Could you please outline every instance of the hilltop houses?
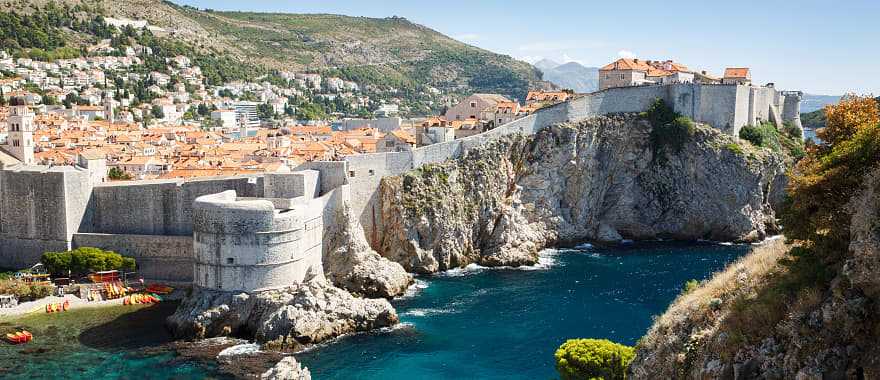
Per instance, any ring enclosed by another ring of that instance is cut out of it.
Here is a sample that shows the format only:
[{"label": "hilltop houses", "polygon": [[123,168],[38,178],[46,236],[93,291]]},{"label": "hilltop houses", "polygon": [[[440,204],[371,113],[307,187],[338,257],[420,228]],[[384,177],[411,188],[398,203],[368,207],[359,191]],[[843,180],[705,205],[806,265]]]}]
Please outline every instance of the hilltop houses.
[{"label": "hilltop houses", "polygon": [[685,66],[670,60],[663,61],[641,60],[637,58],[621,58],[599,69],[599,90],[615,87],[622,87],[652,84],[675,83],[686,83],[694,81],[694,73]]},{"label": "hilltop houses", "polygon": [[738,84],[747,85],[751,84],[751,73],[749,68],[736,67],[738,68],[726,68],[722,80],[722,84]]}]

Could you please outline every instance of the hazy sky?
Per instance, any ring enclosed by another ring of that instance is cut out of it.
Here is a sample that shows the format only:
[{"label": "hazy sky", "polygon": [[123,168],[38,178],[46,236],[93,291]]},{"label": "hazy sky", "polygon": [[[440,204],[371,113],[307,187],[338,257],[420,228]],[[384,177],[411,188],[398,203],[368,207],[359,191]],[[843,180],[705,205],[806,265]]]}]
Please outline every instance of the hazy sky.
[{"label": "hazy sky", "polygon": [[401,16],[473,45],[528,61],[547,58],[560,62],[576,61],[589,66],[600,66],[622,56],[634,56],[646,59],[673,59],[696,69],[720,75],[726,65],[752,67],[753,79],[757,83],[775,82],[778,89],[797,89],[816,94],[839,94],[851,92],[880,94],[880,0],[720,1],[565,1],[490,1],[468,0],[422,1],[408,0],[375,1],[359,0],[329,1],[310,0],[290,1],[174,0],[179,3],[203,8],[300,13],[328,13],[375,17]]}]

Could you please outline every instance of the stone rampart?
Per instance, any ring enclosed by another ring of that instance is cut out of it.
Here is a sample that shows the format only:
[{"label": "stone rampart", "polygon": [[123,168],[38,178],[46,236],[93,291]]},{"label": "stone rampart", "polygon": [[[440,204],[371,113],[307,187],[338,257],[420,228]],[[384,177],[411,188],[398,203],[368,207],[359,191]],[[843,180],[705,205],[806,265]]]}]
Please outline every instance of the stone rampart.
[{"label": "stone rampart", "polygon": [[32,166],[0,171],[0,266],[18,268],[34,265],[45,251],[63,251],[70,248],[72,236],[77,230],[84,216],[91,188],[88,171],[73,167],[50,167]]},{"label": "stone rampart", "polygon": [[112,250],[125,256],[132,257],[136,260],[138,274],[147,280],[183,284],[191,284],[193,280],[193,240],[191,236],[140,235],[116,234],[78,233],[73,235],[73,247],[95,247],[107,250]]},{"label": "stone rampart", "polygon": [[263,196],[263,179],[260,175],[199,179],[186,181],[178,180],[143,181],[97,185],[93,190],[92,199],[89,209],[90,213],[79,231],[85,232],[119,234],[191,236],[192,232],[192,203],[199,196],[218,193],[227,190],[234,190],[242,196],[253,197]]},{"label": "stone rampart", "polygon": [[326,209],[334,204],[335,199],[333,191],[319,198],[311,199],[302,198],[299,202],[291,202],[292,208],[286,209],[275,208],[278,203],[267,199],[240,199],[234,190],[228,190],[220,193],[202,196],[195,200],[193,206],[193,235],[194,283],[201,287],[218,290],[235,291],[258,291],[283,287],[303,282],[317,276],[323,276],[322,258],[323,216]]}]

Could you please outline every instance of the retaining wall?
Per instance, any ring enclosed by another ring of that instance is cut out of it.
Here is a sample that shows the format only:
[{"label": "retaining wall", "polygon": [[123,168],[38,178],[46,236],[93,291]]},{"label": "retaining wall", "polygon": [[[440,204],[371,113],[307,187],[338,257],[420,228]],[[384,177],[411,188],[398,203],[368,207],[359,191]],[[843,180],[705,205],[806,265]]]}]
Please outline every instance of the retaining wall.
[{"label": "retaining wall", "polygon": [[138,267],[137,272],[147,280],[174,283],[191,284],[193,280],[193,240],[191,236],[136,235],[120,234],[76,233],[73,237],[73,247],[95,247],[116,252],[135,259]]}]

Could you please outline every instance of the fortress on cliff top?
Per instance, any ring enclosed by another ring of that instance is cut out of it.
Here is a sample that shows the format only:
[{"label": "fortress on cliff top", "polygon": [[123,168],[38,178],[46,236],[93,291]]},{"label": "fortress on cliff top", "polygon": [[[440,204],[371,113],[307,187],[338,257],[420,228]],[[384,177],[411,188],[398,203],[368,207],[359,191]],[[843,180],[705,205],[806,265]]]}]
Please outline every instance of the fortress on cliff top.
[{"label": "fortress on cliff top", "polygon": [[377,194],[382,177],[398,175],[421,166],[459,157],[466,151],[502,136],[516,133],[533,134],[547,126],[607,114],[645,111],[656,98],[664,99],[678,113],[737,137],[742,127],[766,121],[801,126],[799,117],[801,93],[745,84],[674,83],[670,84],[611,88],[580,96],[477,135],[402,152],[366,154],[345,157],[343,161],[307,162],[290,172],[183,180],[166,180],[101,183],[106,166],[83,159],[81,165],[48,167],[23,164],[8,165],[0,170],[0,267],[22,268],[36,263],[44,251],[61,251],[85,245],[112,250],[137,259],[140,274],[150,280],[192,284],[213,289],[253,291],[281,287],[323,275],[321,260],[327,249],[325,236],[336,232],[334,215],[341,206],[350,205],[364,227],[367,238],[375,248],[382,234],[382,216]]}]

